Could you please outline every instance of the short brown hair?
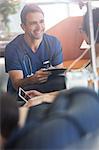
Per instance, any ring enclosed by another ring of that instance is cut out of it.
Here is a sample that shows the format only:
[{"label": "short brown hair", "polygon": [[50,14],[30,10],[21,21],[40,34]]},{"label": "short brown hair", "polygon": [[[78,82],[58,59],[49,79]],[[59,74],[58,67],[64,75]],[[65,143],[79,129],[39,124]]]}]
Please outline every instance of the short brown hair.
[{"label": "short brown hair", "polygon": [[23,8],[21,12],[21,16],[20,14],[21,19],[21,23],[25,24],[26,22],[26,15],[29,13],[34,12],[32,13],[37,12],[39,12],[43,14],[44,16],[44,14],[41,8],[36,4],[33,4],[29,3],[31,4],[26,4]]}]

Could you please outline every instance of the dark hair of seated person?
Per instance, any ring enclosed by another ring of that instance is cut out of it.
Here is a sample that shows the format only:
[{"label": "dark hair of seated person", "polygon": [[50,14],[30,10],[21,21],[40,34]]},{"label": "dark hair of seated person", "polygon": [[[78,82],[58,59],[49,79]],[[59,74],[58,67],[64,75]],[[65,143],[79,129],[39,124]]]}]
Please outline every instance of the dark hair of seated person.
[{"label": "dark hair of seated person", "polygon": [[6,141],[7,139],[7,137],[8,139],[14,129],[18,127],[19,116],[19,112],[17,104],[16,97],[13,96],[7,93],[2,93],[0,96],[0,105],[1,109],[0,107],[1,120],[0,129],[1,129],[0,133],[1,131],[1,135]]},{"label": "dark hair of seated person", "polygon": [[[93,22],[94,36],[95,39],[96,35],[96,34],[99,27],[99,8],[94,8],[93,10],[92,8]],[[85,31],[85,33],[86,33],[89,38],[90,36],[90,32],[89,23],[88,19],[89,21],[89,15],[88,10],[84,16],[83,23],[83,31]],[[99,43],[99,33],[98,31],[97,40],[96,38],[96,43]]]}]

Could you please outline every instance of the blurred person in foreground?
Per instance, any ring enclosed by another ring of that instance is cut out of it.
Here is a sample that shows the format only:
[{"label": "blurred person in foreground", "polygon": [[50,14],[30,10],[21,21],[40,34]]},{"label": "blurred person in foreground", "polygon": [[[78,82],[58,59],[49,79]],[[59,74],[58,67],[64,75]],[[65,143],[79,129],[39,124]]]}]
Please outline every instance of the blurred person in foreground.
[{"label": "blurred person in foreground", "polygon": [[17,131],[18,127],[19,115],[19,111],[18,107],[17,102],[14,96],[9,95],[11,94],[5,93],[1,93],[0,96],[0,119],[1,117],[0,124],[0,142],[1,148],[5,143],[6,145],[6,143],[8,139],[16,128]]},{"label": "blurred person in foreground", "polygon": [[28,113],[28,111],[29,109],[25,107],[20,107],[19,109],[18,104],[16,100],[16,97],[11,95],[8,93],[2,92],[0,95],[0,148],[3,149],[4,149],[4,147],[10,138],[11,137],[17,133],[21,127],[22,128],[25,125],[26,121],[25,123]]}]

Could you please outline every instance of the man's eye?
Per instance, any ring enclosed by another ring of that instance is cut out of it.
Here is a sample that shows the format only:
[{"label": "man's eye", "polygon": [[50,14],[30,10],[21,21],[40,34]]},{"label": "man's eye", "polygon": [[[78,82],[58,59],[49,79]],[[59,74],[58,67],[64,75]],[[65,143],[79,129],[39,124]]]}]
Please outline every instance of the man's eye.
[{"label": "man's eye", "polygon": [[[27,23],[31,26],[33,25],[37,25],[38,23],[36,22],[31,22]],[[44,20],[41,20],[39,23],[39,24],[43,24],[44,22]]]}]

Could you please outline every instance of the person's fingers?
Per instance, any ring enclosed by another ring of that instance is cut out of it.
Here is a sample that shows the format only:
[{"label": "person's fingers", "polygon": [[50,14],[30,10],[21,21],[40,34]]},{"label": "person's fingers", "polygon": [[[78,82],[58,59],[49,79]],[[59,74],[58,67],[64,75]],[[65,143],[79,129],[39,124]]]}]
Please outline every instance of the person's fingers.
[{"label": "person's fingers", "polygon": [[37,71],[36,73],[42,76],[48,76],[52,73],[49,71],[45,71],[41,69],[42,70]]},{"label": "person's fingers", "polygon": [[26,92],[30,97],[31,95],[31,98],[35,96],[39,96],[43,94],[42,93],[36,90],[29,90],[31,91],[26,91]]},{"label": "person's fingers", "polygon": [[32,94],[33,92],[33,90],[30,90],[25,92],[28,94]]},{"label": "person's fingers", "polygon": [[[50,74],[50,72],[44,72],[41,70],[37,71],[33,76],[33,84],[34,82],[37,83],[41,83],[46,82]],[[32,76],[31,78],[31,83],[32,81]]]},{"label": "person's fingers", "polygon": [[40,99],[32,100],[33,99],[29,100],[26,106],[26,107],[30,107],[38,105],[42,103],[42,101]]},{"label": "person's fingers", "polygon": [[40,76],[39,81],[47,80],[48,77],[41,77]]},{"label": "person's fingers", "polygon": [[38,96],[42,95],[43,93],[40,92],[36,90],[33,90],[34,94]]},{"label": "person's fingers", "polygon": [[32,98],[34,94],[33,95],[33,90],[29,90],[31,91],[26,91],[27,94]]},{"label": "person's fingers", "polygon": [[43,78],[39,78],[39,82],[42,83],[47,81],[48,77],[41,77]]}]

